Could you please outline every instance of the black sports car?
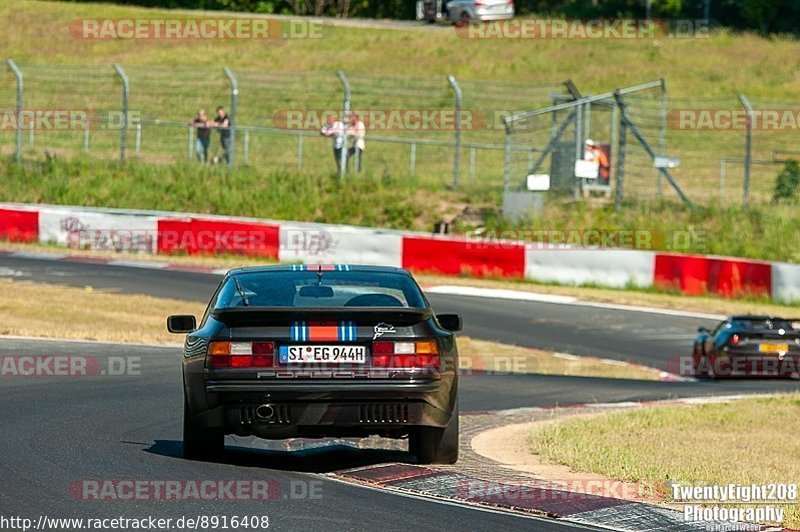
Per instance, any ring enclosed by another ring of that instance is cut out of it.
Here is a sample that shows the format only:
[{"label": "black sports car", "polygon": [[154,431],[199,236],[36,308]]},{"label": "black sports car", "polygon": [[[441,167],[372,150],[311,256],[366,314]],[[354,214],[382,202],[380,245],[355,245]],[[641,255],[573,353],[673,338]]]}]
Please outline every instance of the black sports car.
[{"label": "black sports car", "polygon": [[790,377],[797,376],[800,369],[800,320],[794,320],[765,316],[744,315],[730,317],[723,321],[712,330],[700,326],[693,348],[693,363],[696,375],[700,377],[764,376],[775,376]]},{"label": "black sports car", "polygon": [[183,446],[185,457],[208,457],[223,452],[225,434],[252,435],[273,440],[295,437],[362,437],[370,435],[409,439],[409,448],[421,463],[455,463],[458,456],[457,346],[454,333],[462,328],[459,315],[435,315],[417,283],[407,271],[398,268],[337,265],[292,265],[233,269],[224,276],[197,328],[195,316],[169,316],[166,327],[173,333],[187,333],[183,354],[184,403]]}]

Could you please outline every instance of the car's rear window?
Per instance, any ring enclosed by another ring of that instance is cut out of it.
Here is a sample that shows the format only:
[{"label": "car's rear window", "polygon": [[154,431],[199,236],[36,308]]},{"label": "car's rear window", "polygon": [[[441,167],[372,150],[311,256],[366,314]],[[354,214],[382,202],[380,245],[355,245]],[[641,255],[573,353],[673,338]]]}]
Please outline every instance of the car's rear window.
[{"label": "car's rear window", "polygon": [[402,273],[381,272],[323,271],[321,275],[314,271],[274,271],[270,272],[247,272],[230,275],[219,291],[211,308],[221,309],[251,306],[255,307],[332,308],[343,307],[426,307],[425,301],[419,288],[411,277]]},{"label": "car's rear window", "polygon": [[788,331],[794,329],[792,322],[782,319],[742,319],[736,320],[743,329],[756,330],[778,330],[782,329]]}]

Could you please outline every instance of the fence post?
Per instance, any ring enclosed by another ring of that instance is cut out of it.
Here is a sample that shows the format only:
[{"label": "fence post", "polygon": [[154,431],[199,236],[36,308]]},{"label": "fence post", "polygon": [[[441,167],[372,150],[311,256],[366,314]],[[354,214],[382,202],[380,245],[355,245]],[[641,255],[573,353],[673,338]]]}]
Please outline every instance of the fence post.
[{"label": "fence post", "polygon": [[228,80],[230,85],[230,93],[231,101],[229,119],[229,150],[228,167],[232,168],[234,163],[235,153],[236,126],[237,118],[237,112],[238,96],[239,92],[238,87],[238,83],[233,73],[228,67],[224,67],[223,72],[225,76]]},{"label": "fence post", "polygon": [[617,159],[616,184],[615,205],[615,210],[621,210],[623,201],[623,189],[625,162],[627,139],[627,122],[625,118],[624,102],[618,94],[615,94],[616,102],[615,109],[619,108],[622,116],[619,131],[619,145]]},{"label": "fence post", "polygon": [[[666,135],[667,125],[668,103],[668,92],[665,81],[662,77],[661,80],[661,119],[659,129],[659,145],[660,155],[665,156],[666,154]],[[663,186],[661,173],[658,173],[658,189],[659,197],[663,196]]]},{"label": "fence post", "polygon": [[351,99],[351,88],[348,80],[342,71],[337,71],[336,74],[342,84],[343,90],[343,116],[341,121],[343,125],[343,144],[340,156],[339,173],[340,181],[344,177],[346,169],[347,159],[347,133],[349,122]]},{"label": "fence post", "polygon": [[136,123],[135,149],[136,154],[140,154],[141,150],[142,127],[141,120],[137,120]]},{"label": "fence post", "polygon": [[504,192],[507,192],[510,184],[511,162],[511,124],[507,116],[503,116],[503,122],[505,129],[504,154],[503,188]]},{"label": "fence post", "polygon": [[114,64],[113,67],[116,73],[119,77],[122,83],[122,101],[120,131],[120,162],[124,164],[126,156],[126,139],[128,123],[129,82],[128,78],[120,64]]},{"label": "fence post", "polygon": [[[583,159],[583,140],[582,123],[583,105],[577,105],[575,109],[576,110],[575,125],[575,146],[576,160]],[[577,201],[580,197],[580,179],[574,175],[573,184],[573,196]]]},{"label": "fence post", "polygon": [[17,163],[21,162],[22,140],[22,128],[21,130],[23,99],[23,74],[16,64],[12,59],[8,59],[6,63],[8,67],[12,72],[16,79],[16,113],[17,111],[16,124],[15,152],[14,159]]},{"label": "fence post", "polygon": [[454,93],[455,115],[455,130],[454,163],[452,188],[455,189],[459,187],[460,169],[461,139],[462,118],[461,116],[462,108],[463,94],[460,86],[454,76],[450,75],[447,78]]},{"label": "fence post", "polygon": [[744,209],[748,208],[752,155],[752,121],[753,109],[747,98],[744,94],[740,94],[739,99],[745,110],[747,115],[746,121],[745,142],[744,172],[743,189],[743,196],[742,205]]},{"label": "fence post", "polygon": [[415,175],[416,155],[416,143],[411,143],[410,147],[409,162],[409,175],[413,177]]}]

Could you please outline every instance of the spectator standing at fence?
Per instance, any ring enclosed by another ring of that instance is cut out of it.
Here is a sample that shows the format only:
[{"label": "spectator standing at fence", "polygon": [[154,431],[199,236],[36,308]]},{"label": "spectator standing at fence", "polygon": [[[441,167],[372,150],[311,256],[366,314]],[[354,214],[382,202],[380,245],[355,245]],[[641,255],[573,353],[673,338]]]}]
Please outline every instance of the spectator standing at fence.
[{"label": "spectator standing at fence", "polygon": [[210,130],[208,118],[204,109],[199,109],[197,115],[193,120],[189,122],[189,125],[196,128],[195,152],[198,160],[204,163],[208,162],[208,154],[210,142],[211,128]]},{"label": "spectator standing at fence", "polygon": [[322,128],[321,133],[324,136],[332,138],[333,152],[336,164],[337,170],[341,171],[341,158],[345,143],[345,130],[344,125],[340,120],[336,120],[331,116],[327,116],[326,125]]},{"label": "spectator standing at fence", "polygon": [[217,109],[217,115],[214,121],[214,127],[220,130],[220,141],[223,151],[223,156],[226,163],[230,163],[231,158],[230,147],[231,134],[230,125],[230,120],[227,114],[226,114],[223,106],[219,106]]},{"label": "spectator standing at fence", "polygon": [[363,157],[363,153],[365,149],[365,144],[366,126],[357,113],[353,113],[350,127],[348,129],[348,134],[353,140],[353,144],[348,151],[348,161],[351,156],[355,155],[356,159],[356,171],[360,173]]}]

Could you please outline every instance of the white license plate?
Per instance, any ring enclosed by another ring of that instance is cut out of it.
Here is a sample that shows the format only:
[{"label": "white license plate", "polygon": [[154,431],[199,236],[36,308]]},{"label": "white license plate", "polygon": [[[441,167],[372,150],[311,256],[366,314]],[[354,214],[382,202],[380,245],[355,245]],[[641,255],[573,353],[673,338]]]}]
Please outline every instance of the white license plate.
[{"label": "white license plate", "polygon": [[366,360],[366,347],[355,345],[284,345],[279,347],[279,361],[283,364],[301,363],[305,362],[320,363],[333,363],[364,364]]}]

